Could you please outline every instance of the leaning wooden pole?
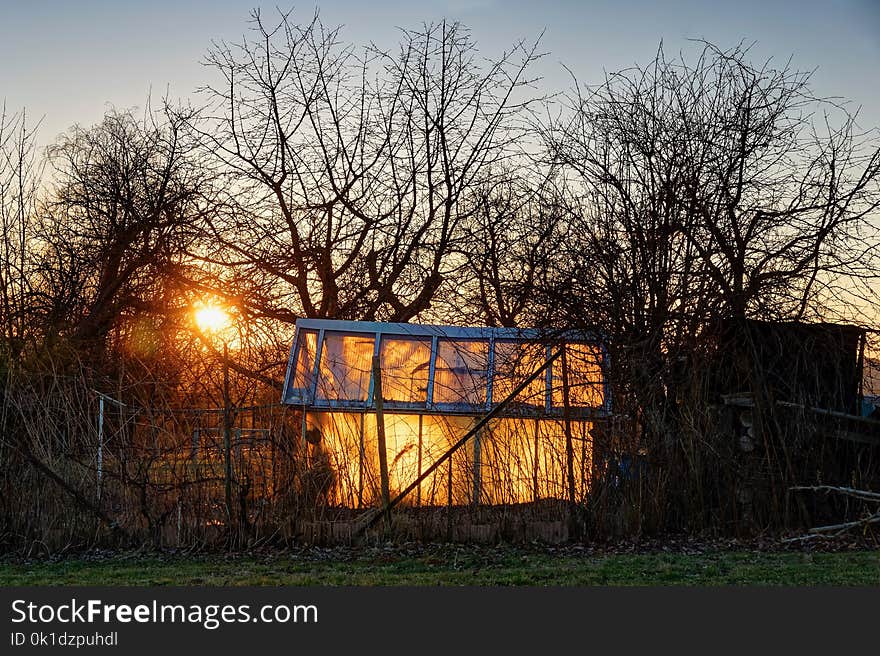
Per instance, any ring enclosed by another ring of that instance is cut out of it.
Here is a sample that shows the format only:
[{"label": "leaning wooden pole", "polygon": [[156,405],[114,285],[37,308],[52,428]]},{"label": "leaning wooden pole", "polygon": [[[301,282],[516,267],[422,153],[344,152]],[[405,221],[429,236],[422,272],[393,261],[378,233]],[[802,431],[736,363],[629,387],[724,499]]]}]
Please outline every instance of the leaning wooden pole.
[{"label": "leaning wooden pole", "polygon": [[509,403],[515,399],[527,386],[545,371],[563,352],[562,348],[549,357],[536,371],[531,374],[511,392],[508,396],[485,415],[463,436],[406,488],[393,499],[389,501],[383,509],[369,517],[358,531],[363,531],[374,525],[380,516],[388,512],[411,492],[417,488],[421,483],[444,463],[451,458],[453,454],[490,421],[503,411]]},{"label": "leaning wooden pole", "polygon": [[381,493],[384,512],[387,518],[391,506],[390,502],[389,479],[387,460],[387,454],[383,402],[382,379],[380,361],[380,357],[376,355],[372,358],[373,385],[373,397],[376,414],[377,435]]}]

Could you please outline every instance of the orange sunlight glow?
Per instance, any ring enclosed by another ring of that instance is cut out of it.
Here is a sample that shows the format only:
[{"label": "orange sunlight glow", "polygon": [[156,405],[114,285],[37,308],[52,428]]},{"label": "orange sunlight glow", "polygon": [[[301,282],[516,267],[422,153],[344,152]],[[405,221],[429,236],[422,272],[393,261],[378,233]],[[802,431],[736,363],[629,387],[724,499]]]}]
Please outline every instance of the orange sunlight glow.
[{"label": "orange sunlight glow", "polygon": [[205,305],[195,310],[195,321],[200,330],[209,333],[216,333],[228,326],[230,322],[228,313],[221,307],[214,305]]}]

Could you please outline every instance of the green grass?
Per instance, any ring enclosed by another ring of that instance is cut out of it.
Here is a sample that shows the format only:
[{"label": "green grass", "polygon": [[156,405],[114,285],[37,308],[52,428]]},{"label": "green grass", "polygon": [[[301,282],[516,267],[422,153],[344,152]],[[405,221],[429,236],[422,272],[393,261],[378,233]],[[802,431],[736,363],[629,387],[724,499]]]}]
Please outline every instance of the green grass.
[{"label": "green grass", "polygon": [[544,586],[571,585],[811,585],[880,585],[880,550],[830,553],[723,551],[695,554],[670,553],[648,554],[573,554],[511,548],[482,548],[447,546],[415,553],[376,549],[343,554],[315,551],[302,554],[226,558],[222,556],[183,557],[122,555],[99,559],[73,558],[56,561],[0,561],[0,585],[136,585],[140,586],[179,585],[532,585]]}]

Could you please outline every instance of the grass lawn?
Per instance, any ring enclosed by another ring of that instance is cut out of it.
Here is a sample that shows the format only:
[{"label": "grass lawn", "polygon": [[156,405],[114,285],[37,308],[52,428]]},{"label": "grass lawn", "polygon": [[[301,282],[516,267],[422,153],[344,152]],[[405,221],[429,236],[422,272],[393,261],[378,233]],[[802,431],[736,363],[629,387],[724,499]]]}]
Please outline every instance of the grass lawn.
[{"label": "grass lawn", "polygon": [[76,557],[54,561],[0,560],[0,585],[209,585],[536,585],[541,586],[582,585],[880,585],[880,550],[827,553],[738,551],[709,551],[695,553],[604,554],[587,551],[441,545],[414,550],[375,548],[343,551],[314,549],[295,553],[276,552],[260,556],[183,556],[123,554],[106,557]]}]

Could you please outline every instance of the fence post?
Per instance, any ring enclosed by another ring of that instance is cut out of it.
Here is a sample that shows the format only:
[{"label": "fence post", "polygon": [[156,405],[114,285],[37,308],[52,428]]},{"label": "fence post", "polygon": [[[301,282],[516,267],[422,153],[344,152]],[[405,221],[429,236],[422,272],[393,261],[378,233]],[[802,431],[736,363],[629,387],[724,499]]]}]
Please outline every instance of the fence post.
[{"label": "fence post", "polygon": [[96,472],[96,493],[97,499],[99,502],[101,498],[102,488],[103,450],[103,437],[104,421],[105,405],[103,396],[99,396],[98,439],[96,458],[97,471]]},{"label": "fence post", "polygon": [[225,471],[225,500],[227,519],[227,529],[231,528],[233,508],[232,499],[232,473],[231,450],[231,427],[232,423],[229,387],[229,372],[228,345],[224,340],[223,359],[223,427]]},{"label": "fence post", "polygon": [[474,436],[474,444],[473,461],[472,465],[473,471],[472,504],[476,507],[480,505],[481,489],[481,461],[482,457],[481,450],[481,437],[482,431],[477,431]]}]

